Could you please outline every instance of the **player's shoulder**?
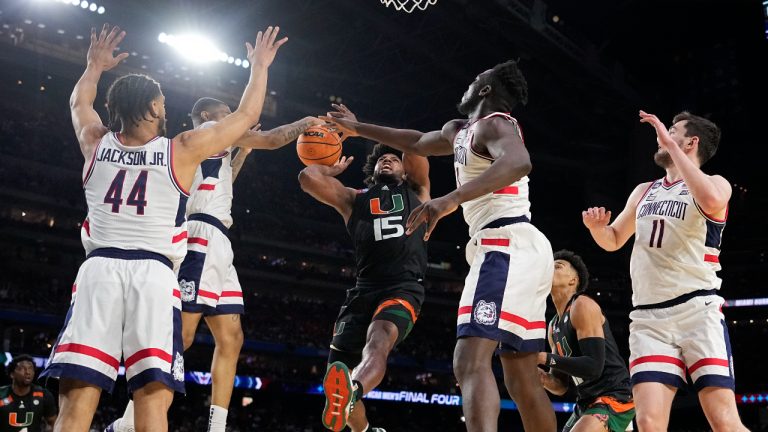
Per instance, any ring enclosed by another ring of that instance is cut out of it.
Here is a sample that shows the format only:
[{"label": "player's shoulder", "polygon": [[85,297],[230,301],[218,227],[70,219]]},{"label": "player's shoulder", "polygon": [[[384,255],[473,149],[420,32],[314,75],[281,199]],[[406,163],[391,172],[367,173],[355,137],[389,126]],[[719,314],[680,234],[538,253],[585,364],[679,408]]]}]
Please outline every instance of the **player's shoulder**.
[{"label": "player's shoulder", "polygon": [[587,295],[581,294],[571,303],[571,312],[572,320],[578,321],[580,318],[584,318],[590,316],[602,316],[602,310],[599,304],[594,299]]},{"label": "player's shoulder", "polygon": [[441,130],[441,134],[444,138],[452,141],[458,132],[468,124],[468,120],[464,119],[454,119],[450,120],[444,124]]},{"label": "player's shoulder", "polygon": [[207,121],[201,124],[194,129],[199,130],[200,130],[212,127],[217,124],[217,121],[216,121],[210,120],[212,121]]},{"label": "player's shoulder", "polygon": [[635,186],[632,192],[631,192],[627,201],[627,206],[638,204],[641,198],[653,187],[657,184],[658,180],[654,180],[641,183]]}]

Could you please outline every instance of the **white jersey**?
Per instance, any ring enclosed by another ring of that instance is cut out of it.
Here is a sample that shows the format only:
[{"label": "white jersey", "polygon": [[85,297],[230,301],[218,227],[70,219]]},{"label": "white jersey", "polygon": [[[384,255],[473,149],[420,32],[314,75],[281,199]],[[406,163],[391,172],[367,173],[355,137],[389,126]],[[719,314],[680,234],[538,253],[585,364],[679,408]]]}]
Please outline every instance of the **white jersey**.
[{"label": "white jersey", "polygon": [[[187,205],[187,215],[199,213],[207,214],[219,219],[228,229],[232,224],[231,208],[233,197],[231,157],[231,146],[230,148],[203,161],[197,169],[191,191],[192,195]],[[197,129],[208,128],[217,122],[210,121],[200,125]]]},{"label": "white jersey", "polygon": [[726,220],[718,220],[704,213],[698,205],[682,180],[669,184],[665,178],[652,182],[638,203],[636,210],[636,229],[630,267],[633,290],[633,305],[638,306],[663,302],[697,290],[719,289],[722,281],[715,273],[720,270],[719,257],[722,234]]},{"label": "white jersey", "polygon": [[[469,226],[470,237],[490,222],[502,218],[524,216],[530,218],[529,183],[529,177],[525,176],[512,184],[496,191],[466,202],[462,204],[465,221]],[[493,162],[493,158],[488,154],[484,154],[476,150],[473,141],[476,127],[480,120],[484,120],[495,116],[503,117],[514,124],[522,141],[522,135],[516,119],[505,113],[496,112],[488,115],[473,123],[466,124],[457,134],[454,140],[454,164],[457,183],[457,187],[473,180],[487,170]]]},{"label": "white jersey", "polygon": [[172,164],[173,141],[167,138],[157,137],[142,146],[123,146],[119,140],[119,134],[110,132],[101,139],[90,162],[84,166],[83,182],[88,210],[88,215],[81,230],[81,239],[87,255],[96,249],[109,248],[149,251],[167,257],[174,265],[179,264],[186,254],[187,247],[187,232],[185,210],[188,194],[177,182]]}]

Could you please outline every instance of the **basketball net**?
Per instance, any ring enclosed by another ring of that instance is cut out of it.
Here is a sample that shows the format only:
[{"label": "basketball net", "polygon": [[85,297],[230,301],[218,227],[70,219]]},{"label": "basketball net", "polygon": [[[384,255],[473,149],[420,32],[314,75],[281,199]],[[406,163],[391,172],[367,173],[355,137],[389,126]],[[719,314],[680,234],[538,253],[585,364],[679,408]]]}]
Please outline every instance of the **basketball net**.
[{"label": "basketball net", "polygon": [[397,11],[403,11],[407,13],[411,13],[417,8],[421,10],[426,10],[429,6],[437,3],[437,0],[380,0],[382,4],[388,7],[393,5]]}]

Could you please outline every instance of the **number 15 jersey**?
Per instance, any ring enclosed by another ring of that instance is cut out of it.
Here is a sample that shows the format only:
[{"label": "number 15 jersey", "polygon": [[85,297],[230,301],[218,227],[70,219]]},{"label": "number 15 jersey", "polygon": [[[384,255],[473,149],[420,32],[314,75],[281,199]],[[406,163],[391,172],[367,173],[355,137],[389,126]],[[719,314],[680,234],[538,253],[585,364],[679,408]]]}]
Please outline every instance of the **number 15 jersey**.
[{"label": "number 15 jersey", "polygon": [[156,137],[142,146],[125,146],[121,143],[119,133],[110,132],[101,139],[90,162],[84,166],[83,182],[88,210],[88,215],[81,230],[81,239],[87,255],[96,249],[113,248],[154,252],[168,258],[176,267],[185,256],[187,233],[185,214],[186,204],[189,195],[178,183],[172,167],[173,140],[163,137]]},{"label": "number 15 jersey", "polygon": [[388,285],[394,283],[408,281],[421,281],[426,271],[427,263],[427,244],[423,239],[427,226],[423,224],[409,236],[405,234],[405,225],[412,210],[421,204],[416,194],[406,181],[399,184],[377,184],[359,192],[355,199],[352,213],[347,224],[347,228],[354,244],[358,276],[358,284],[371,285]]},{"label": "number 15 jersey", "polygon": [[715,273],[720,270],[719,257],[722,235],[726,219],[718,220],[705,213],[697,204],[683,180],[668,184],[665,178],[652,182],[638,203],[636,210],[636,231],[630,266],[633,291],[633,306],[640,306],[663,302],[697,290],[719,289],[722,281]]}]

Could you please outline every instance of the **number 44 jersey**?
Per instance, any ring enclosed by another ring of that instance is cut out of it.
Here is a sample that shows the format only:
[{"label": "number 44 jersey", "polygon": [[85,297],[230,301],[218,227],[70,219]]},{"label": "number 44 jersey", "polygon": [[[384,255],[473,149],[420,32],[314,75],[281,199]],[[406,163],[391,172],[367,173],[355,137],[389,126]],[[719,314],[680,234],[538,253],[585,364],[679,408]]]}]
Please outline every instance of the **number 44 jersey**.
[{"label": "number 44 jersey", "polygon": [[726,219],[719,220],[705,213],[698,205],[682,180],[670,184],[664,177],[651,183],[637,205],[635,238],[630,267],[633,290],[633,306],[641,306],[664,302],[694,291],[720,289],[721,280],[715,273],[720,270],[719,257],[722,234]]},{"label": "number 44 jersey", "polygon": [[176,267],[186,254],[186,242],[187,234],[185,211],[188,194],[179,184],[172,166],[173,149],[174,143],[168,138],[156,137],[142,146],[126,146],[121,143],[120,134],[110,132],[102,138],[90,162],[85,164],[83,175],[83,185],[89,212],[81,230],[81,239],[87,255],[96,249],[113,248],[154,252],[168,258]]},{"label": "number 44 jersey", "polygon": [[399,184],[377,184],[358,192],[347,226],[355,248],[359,283],[387,285],[393,282],[410,281],[421,281],[426,270],[427,262],[427,246],[423,239],[426,229],[424,223],[409,236],[405,234],[405,226],[411,211],[421,204],[416,194],[406,181]]}]

